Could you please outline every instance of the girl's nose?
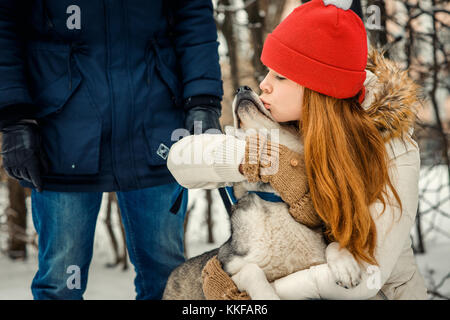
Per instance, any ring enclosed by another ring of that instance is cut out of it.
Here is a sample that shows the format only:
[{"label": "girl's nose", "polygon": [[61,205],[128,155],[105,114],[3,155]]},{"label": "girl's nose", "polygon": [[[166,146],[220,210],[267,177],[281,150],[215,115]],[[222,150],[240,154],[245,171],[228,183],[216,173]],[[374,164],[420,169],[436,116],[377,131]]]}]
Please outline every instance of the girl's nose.
[{"label": "girl's nose", "polygon": [[266,75],[266,77],[263,80],[259,85],[259,87],[263,93],[270,93],[272,91],[272,87],[269,82]]}]

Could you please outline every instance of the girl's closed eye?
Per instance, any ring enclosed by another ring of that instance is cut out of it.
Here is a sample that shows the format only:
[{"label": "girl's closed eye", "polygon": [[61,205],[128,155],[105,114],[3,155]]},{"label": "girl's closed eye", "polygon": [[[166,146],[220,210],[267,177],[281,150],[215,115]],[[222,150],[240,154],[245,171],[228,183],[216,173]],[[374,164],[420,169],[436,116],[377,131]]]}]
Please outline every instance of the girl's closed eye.
[{"label": "girl's closed eye", "polygon": [[276,75],[276,78],[279,80],[284,80],[287,78],[281,77],[283,76]]}]

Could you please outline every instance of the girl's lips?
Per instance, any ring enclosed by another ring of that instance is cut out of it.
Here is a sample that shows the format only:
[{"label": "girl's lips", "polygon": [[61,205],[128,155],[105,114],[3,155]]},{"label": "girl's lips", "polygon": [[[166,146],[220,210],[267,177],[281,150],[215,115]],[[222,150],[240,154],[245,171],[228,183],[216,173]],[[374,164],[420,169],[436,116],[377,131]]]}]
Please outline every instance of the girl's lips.
[{"label": "girl's lips", "polygon": [[270,108],[270,104],[269,104],[262,99],[261,100],[261,101],[264,105],[266,109],[269,109]]}]

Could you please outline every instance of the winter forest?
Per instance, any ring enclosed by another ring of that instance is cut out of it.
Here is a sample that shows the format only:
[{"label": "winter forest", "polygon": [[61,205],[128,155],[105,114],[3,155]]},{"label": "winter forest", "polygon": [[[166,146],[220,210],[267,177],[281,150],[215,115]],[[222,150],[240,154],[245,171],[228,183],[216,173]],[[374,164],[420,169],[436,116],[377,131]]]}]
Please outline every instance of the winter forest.
[{"label": "winter forest", "polygon": [[[419,189],[419,203],[416,221],[410,235],[417,262],[427,285],[429,299],[450,300],[450,67],[450,2],[445,0],[361,0],[361,8],[370,46],[384,51],[386,57],[397,62],[422,89],[423,105],[414,132],[414,138],[419,144],[421,155],[421,165]],[[231,104],[237,87],[247,85],[257,92],[259,82],[264,78],[266,70],[259,59],[265,38],[277,24],[297,6],[308,1],[290,0],[214,0],[214,13],[218,34],[220,61],[224,87],[221,123],[223,127],[232,125],[232,115]],[[31,216],[30,190],[21,187],[16,180],[8,177],[2,167],[0,171],[0,299],[32,299],[30,285],[37,268],[37,235],[34,229]],[[133,280],[136,274],[127,253],[123,226],[114,193],[104,193],[96,230],[93,260],[91,264],[85,299],[135,299]],[[218,190],[196,190],[189,190],[188,210],[184,224],[185,230],[185,256],[189,258],[221,245],[230,236],[230,224],[227,212]]]}]

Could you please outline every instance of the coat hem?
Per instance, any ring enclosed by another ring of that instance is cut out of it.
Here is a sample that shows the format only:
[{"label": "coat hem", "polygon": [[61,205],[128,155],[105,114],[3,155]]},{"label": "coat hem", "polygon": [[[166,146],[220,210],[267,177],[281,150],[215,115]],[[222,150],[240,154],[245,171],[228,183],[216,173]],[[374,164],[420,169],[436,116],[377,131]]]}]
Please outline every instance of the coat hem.
[{"label": "coat hem", "polygon": [[[110,176],[101,177],[94,180],[88,181],[87,180],[79,181],[74,180],[75,177],[67,176],[60,182],[52,181],[43,177],[43,190],[47,191],[68,192],[101,192],[132,191],[166,184],[175,183],[176,181],[174,177],[170,175],[165,175],[159,177],[151,176],[139,179],[140,187],[136,186],[131,186],[120,188],[114,180],[114,177]],[[27,181],[21,180],[19,182],[22,187],[26,188],[35,189],[34,185]]]}]

